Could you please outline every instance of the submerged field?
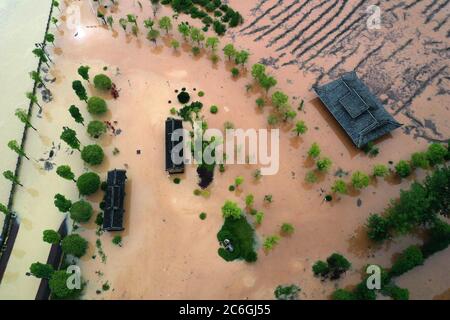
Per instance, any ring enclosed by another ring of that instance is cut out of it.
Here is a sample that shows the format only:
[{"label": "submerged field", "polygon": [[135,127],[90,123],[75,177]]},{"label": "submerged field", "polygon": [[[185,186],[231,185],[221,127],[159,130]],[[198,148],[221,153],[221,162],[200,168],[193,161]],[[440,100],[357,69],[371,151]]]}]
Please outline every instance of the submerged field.
[{"label": "submerged field", "polygon": [[[117,100],[87,84],[88,93],[104,96],[110,111],[101,120],[109,121],[115,129],[97,141],[105,150],[106,159],[101,166],[91,168],[104,178],[111,168],[127,169],[126,215],[121,247],[112,244],[113,234],[97,234],[93,219],[76,231],[89,241],[88,253],[79,262],[86,284],[84,299],[272,299],[279,284],[295,284],[301,287],[300,299],[326,299],[336,289],[354,285],[361,281],[361,268],[370,262],[390,266],[393,256],[410,245],[423,242],[420,234],[399,237],[382,245],[375,245],[367,239],[364,224],[371,213],[382,212],[389,202],[416,179],[422,179],[427,172],[419,169],[408,179],[391,178],[372,180],[368,188],[324,201],[340,171],[346,180],[357,170],[370,172],[374,164],[389,165],[410,157],[413,152],[426,150],[428,142],[449,140],[450,132],[448,103],[449,85],[446,2],[430,1],[382,2],[382,29],[372,31],[366,28],[366,1],[229,1],[244,17],[245,22],[220,38],[219,61],[214,64],[209,58],[209,49],[202,48],[199,55],[193,56],[191,42],[183,40],[175,28],[153,43],[147,40],[142,21],[153,15],[149,3],[123,0],[110,12],[116,22],[112,30],[98,20],[89,1],[63,1],[57,29],[51,29],[56,36],[55,47],[48,47],[53,61],[49,74],[56,80],[48,85],[54,96],[53,102],[45,103],[42,117],[32,121],[38,130],[26,144],[26,151],[36,158],[47,158],[51,150],[54,167],[47,170],[36,164],[26,163],[21,172],[26,188],[19,190],[16,200],[19,215],[33,207],[33,220],[52,212],[52,223],[30,225],[22,218],[20,231],[28,236],[19,246],[41,241],[42,230],[57,228],[63,217],[53,206],[53,195],[58,192],[77,199],[76,186],[55,174],[56,165],[70,164],[78,176],[89,168],[58,139],[64,125],[77,130],[82,144],[94,143],[81,124],[75,124],[66,109],[75,103],[88,121],[92,118],[72,90],[72,81],[78,79],[77,70],[80,65],[90,65],[92,74],[106,73],[120,90]],[[257,181],[252,177],[257,165],[227,165],[223,174],[218,171],[206,197],[194,195],[198,180],[195,166],[188,166],[178,185],[164,171],[164,123],[172,108],[180,108],[175,91],[184,88],[205,107],[202,113],[210,128],[224,129],[224,122],[232,122],[237,129],[266,128],[270,107],[259,109],[254,101],[266,93],[252,82],[251,65],[262,62],[279,81],[274,90],[286,91],[299,120],[304,120],[310,130],[299,138],[291,132],[295,123],[279,123],[280,133],[280,169],[277,175],[263,177]],[[328,81],[353,68],[404,127],[376,142],[381,154],[371,158],[355,147],[311,90],[312,85]],[[254,194],[254,208],[264,212],[264,220],[256,229],[259,260],[251,264],[240,261],[226,262],[218,254],[217,234],[223,223],[221,208],[226,200],[235,201],[244,209],[247,194]],[[448,298],[450,251],[446,249],[432,256],[423,265],[398,278],[397,284],[410,290],[412,299]],[[46,245],[33,252],[16,247],[0,289],[0,296],[33,298],[39,281],[24,275],[32,262],[46,261]],[[326,258],[334,252],[342,253],[353,266],[340,280],[324,282],[314,276],[311,269],[315,261]],[[305,182],[305,175],[316,166],[306,153],[314,142],[319,143],[322,153],[334,161],[328,174],[320,174],[316,183]],[[233,63],[223,56],[221,48],[228,43],[251,52],[249,62],[238,77],[231,77]],[[267,252],[260,247],[265,237],[278,234],[283,223],[291,223],[296,230],[291,236],[280,236],[279,244]],[[136,14],[141,29],[136,36],[123,31],[117,21],[128,14]],[[81,24],[72,29],[69,5],[80,9]],[[229,187],[239,175],[245,179],[236,191],[229,192]],[[162,5],[156,17],[172,16],[172,10]],[[88,198],[98,213],[101,193]],[[181,14],[173,24],[188,21],[195,26],[197,22]],[[174,37],[182,44],[177,51],[169,46]],[[29,292],[20,292],[24,284],[33,282]],[[219,106],[217,115],[208,112],[211,105]],[[273,195],[273,203],[263,201],[267,194]],[[207,214],[205,221],[198,218],[201,211]],[[303,110],[296,110],[303,99]],[[106,282],[110,290],[101,290]]]}]

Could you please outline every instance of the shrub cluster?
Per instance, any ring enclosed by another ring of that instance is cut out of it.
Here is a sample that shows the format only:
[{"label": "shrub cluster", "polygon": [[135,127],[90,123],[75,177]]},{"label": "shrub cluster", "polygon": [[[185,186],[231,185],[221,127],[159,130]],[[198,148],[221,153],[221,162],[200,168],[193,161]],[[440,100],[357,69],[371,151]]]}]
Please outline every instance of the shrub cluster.
[{"label": "shrub cluster", "polygon": [[351,263],[342,255],[337,253],[334,253],[327,258],[326,262],[320,260],[315,263],[312,268],[313,272],[316,276],[320,276],[324,278],[328,277],[332,280],[337,279],[351,267]]},{"label": "shrub cluster", "polygon": [[368,229],[368,236],[371,240],[378,241],[382,241],[391,237],[394,233],[403,234],[410,232],[415,227],[435,222],[439,214],[444,215],[448,215],[450,208],[450,169],[446,166],[435,170],[431,175],[427,176],[423,183],[416,182],[412,184],[409,190],[401,190],[399,201],[392,201],[384,216],[376,215],[371,215],[368,220],[366,225]]}]

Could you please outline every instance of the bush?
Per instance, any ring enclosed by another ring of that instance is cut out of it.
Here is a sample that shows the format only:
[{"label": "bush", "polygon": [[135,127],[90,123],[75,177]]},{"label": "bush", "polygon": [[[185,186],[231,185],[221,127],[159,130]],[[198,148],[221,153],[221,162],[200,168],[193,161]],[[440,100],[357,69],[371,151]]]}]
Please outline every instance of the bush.
[{"label": "bush", "polygon": [[72,255],[79,258],[85,255],[88,246],[88,242],[78,234],[72,234],[67,236],[63,239],[61,243],[62,251],[66,254]]},{"label": "bush", "polygon": [[214,105],[212,107],[211,105],[210,112],[213,114],[217,114],[218,110],[218,107]]},{"label": "bush", "polygon": [[355,297],[353,293],[343,289],[336,289],[332,294],[332,300],[343,300],[341,301],[348,300],[355,300]]},{"label": "bush", "polygon": [[49,287],[53,298],[60,299],[74,299],[78,297],[81,293],[81,289],[69,289],[67,285],[67,281],[68,281],[71,274],[67,273],[66,270],[61,270],[59,271],[55,271],[52,275],[49,281]]},{"label": "bush", "polygon": [[104,122],[96,120],[90,121],[87,127],[87,132],[91,137],[95,138],[99,138],[102,134],[106,133],[107,129],[107,128]]},{"label": "bush", "polygon": [[385,177],[389,174],[389,170],[387,166],[380,164],[373,166],[373,176],[376,177]]},{"label": "bush", "polygon": [[48,264],[43,264],[39,262],[37,262],[30,265],[30,273],[34,276],[41,279],[50,279],[53,273],[54,273],[54,269],[52,265]]},{"label": "bush", "polygon": [[422,251],[424,258],[428,257],[436,252],[446,249],[450,244],[450,225],[438,219],[436,219],[433,226],[430,228],[429,233],[430,237],[429,238],[422,247]]},{"label": "bush", "polygon": [[326,172],[327,171],[331,168],[332,162],[329,158],[325,158],[318,160],[316,164],[318,170],[322,172]]},{"label": "bush", "polygon": [[400,194],[400,198],[397,202],[393,202],[390,208],[388,208],[387,218],[389,223],[396,232],[400,234],[404,234],[411,231],[415,227],[420,224],[424,224],[434,219],[435,213],[430,208],[430,202],[427,195],[427,190],[419,183],[413,183],[408,191],[401,190]]},{"label": "bush", "polygon": [[405,178],[409,176],[411,174],[412,170],[411,166],[407,161],[403,160],[402,160],[398,162],[398,163],[395,167],[396,172],[401,178]]},{"label": "bush", "polygon": [[351,263],[343,256],[337,253],[333,253],[332,255],[327,258],[328,267],[329,267],[331,274],[331,279],[336,279],[340,277],[340,275],[350,269],[351,265]]},{"label": "bush", "polygon": [[56,194],[54,197],[54,204],[58,209],[61,212],[65,213],[69,211],[72,205],[72,202],[64,197],[64,196],[60,194]]},{"label": "bush", "polygon": [[234,67],[231,69],[232,76],[236,78],[237,77],[240,75],[240,72],[238,68]]},{"label": "bush", "polygon": [[221,210],[222,210],[223,217],[226,219],[229,218],[236,219],[240,219],[242,216],[242,211],[237,204],[237,203],[227,200]]},{"label": "bush", "polygon": [[316,158],[320,156],[321,150],[318,144],[317,143],[313,143],[310,148],[308,152],[308,156],[312,158]]},{"label": "bush", "polygon": [[113,239],[112,238],[112,243],[117,246],[122,246],[122,239],[121,235],[115,235]]},{"label": "bush", "polygon": [[203,213],[200,213],[199,217],[201,220],[205,220],[207,218],[207,214],[205,212],[201,212]]},{"label": "bush", "polygon": [[77,182],[77,186],[79,191],[81,195],[90,195],[94,193],[99,189],[100,185],[100,178],[96,173],[92,172],[88,172],[83,174],[78,178]]},{"label": "bush", "polygon": [[84,223],[88,222],[92,216],[93,212],[93,209],[90,203],[83,200],[79,200],[73,204],[70,210],[70,215],[71,219],[75,221],[75,222]]},{"label": "bush", "polygon": [[330,270],[328,263],[325,262],[321,260],[319,260],[313,265],[312,269],[315,276],[320,276],[324,277],[329,274]]},{"label": "bush", "polygon": [[100,115],[106,113],[108,109],[107,110],[107,105],[105,100],[99,97],[94,96],[89,98],[87,104],[88,112],[94,115]]},{"label": "bush", "polygon": [[274,235],[275,236],[270,236],[266,237],[263,243],[263,248],[267,251],[274,249],[275,246],[278,245],[280,239],[279,237]]},{"label": "bush", "polygon": [[401,288],[395,285],[389,285],[383,288],[383,294],[390,296],[393,300],[409,300],[409,290],[404,288]]},{"label": "bush", "polygon": [[383,241],[389,238],[390,237],[389,226],[389,222],[387,219],[376,214],[372,214],[368,219],[366,226],[368,230],[367,232],[368,238],[374,241],[379,242]]},{"label": "bush", "polygon": [[429,168],[430,164],[429,160],[428,159],[427,153],[423,152],[415,152],[417,153],[413,153],[411,157],[411,164],[414,168],[418,168],[425,169]]},{"label": "bush", "polygon": [[448,150],[441,144],[437,143],[432,143],[428,148],[427,152],[427,156],[430,163],[433,166],[444,162],[447,155]]},{"label": "bush", "polygon": [[428,198],[430,202],[430,211],[436,214],[440,214],[446,216],[450,214],[450,169],[449,167],[441,167],[443,168],[438,168],[430,175],[426,177],[424,184],[425,190],[426,188],[428,194]]},{"label": "bush", "polygon": [[364,282],[359,283],[355,289],[353,294],[356,300],[376,300],[376,291],[374,290],[369,289],[367,286],[366,281],[362,281]]},{"label": "bush", "polygon": [[318,180],[318,178],[314,171],[309,171],[305,176],[305,181],[311,184],[316,183]]},{"label": "bush", "polygon": [[178,101],[182,104],[186,104],[190,101],[190,97],[189,93],[188,93],[184,91],[183,91],[179,93],[177,97]]},{"label": "bush", "polygon": [[424,258],[422,252],[418,246],[411,246],[404,250],[394,263],[389,273],[390,277],[398,276],[410,270],[419,265],[423,264]]},{"label": "bush", "polygon": [[354,172],[351,178],[352,184],[354,188],[360,190],[365,188],[368,187],[370,180],[369,176],[364,173],[360,171],[355,171],[357,172]]},{"label": "bush", "polygon": [[347,194],[348,191],[346,182],[344,180],[340,179],[337,179],[331,189],[334,193]]},{"label": "bush", "polygon": [[298,299],[298,294],[299,294],[301,290],[298,286],[294,285],[284,286],[280,285],[274,290],[274,295],[277,300],[294,300]]},{"label": "bush", "polygon": [[60,234],[57,232],[53,230],[44,230],[43,233],[43,241],[52,244],[56,244],[60,242],[61,238]]},{"label": "bush", "polygon": [[221,247],[218,252],[221,257],[226,261],[230,261],[238,259],[243,259],[248,262],[255,262],[257,259],[257,254],[254,249],[255,243],[255,231],[245,218],[241,214],[240,218],[236,219],[231,217],[226,218],[222,227],[217,236],[218,240],[221,242],[228,238],[235,249],[232,253]]},{"label": "bush", "polygon": [[96,144],[92,144],[94,145],[88,145],[84,147],[81,153],[81,158],[87,163],[91,165],[100,165],[103,161],[104,157],[104,153],[102,148],[98,145]]},{"label": "bush", "polygon": [[281,233],[287,235],[292,235],[294,233],[295,229],[293,225],[288,223],[283,223],[281,227]]},{"label": "bush", "polygon": [[94,85],[96,89],[107,91],[105,90],[110,90],[112,87],[112,83],[111,79],[107,76],[103,74],[99,74],[94,77]]}]

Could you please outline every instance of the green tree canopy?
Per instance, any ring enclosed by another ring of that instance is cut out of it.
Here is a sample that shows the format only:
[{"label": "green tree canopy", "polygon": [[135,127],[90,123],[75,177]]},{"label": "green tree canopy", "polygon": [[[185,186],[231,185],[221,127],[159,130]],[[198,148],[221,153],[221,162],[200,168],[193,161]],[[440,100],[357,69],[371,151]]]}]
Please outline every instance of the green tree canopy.
[{"label": "green tree canopy", "polygon": [[53,267],[49,264],[45,264],[38,262],[31,264],[30,269],[30,273],[34,276],[41,279],[50,279],[54,271]]},{"label": "green tree canopy", "polygon": [[92,137],[94,138],[98,138],[107,131],[107,127],[105,123],[101,121],[97,120],[92,120],[94,121],[89,122],[87,129],[88,134]]},{"label": "green tree canopy", "polygon": [[52,244],[56,244],[60,242],[61,238],[60,234],[57,232],[53,230],[44,230],[43,233],[43,241]]},{"label": "green tree canopy", "polygon": [[84,125],[84,119],[80,111],[75,105],[71,105],[69,108],[69,112],[76,123],[79,123]]},{"label": "green tree canopy", "polygon": [[75,222],[84,223],[88,222],[92,216],[93,212],[93,208],[89,202],[83,200],[79,200],[72,205],[70,209],[70,215],[71,219],[75,221]]},{"label": "green tree canopy", "polygon": [[72,234],[67,236],[62,240],[61,245],[62,250],[65,254],[69,254],[79,258],[85,255],[86,252],[88,247],[88,242],[84,238],[77,234]]},{"label": "green tree canopy", "polygon": [[100,165],[103,161],[104,157],[104,153],[102,148],[97,144],[91,144],[93,145],[88,145],[83,148],[81,154],[81,158],[87,163],[91,165]]},{"label": "green tree canopy", "polygon": [[79,191],[81,195],[90,195],[94,193],[99,189],[100,185],[100,178],[96,173],[92,172],[88,172],[83,174],[78,178],[77,182],[77,186]]},{"label": "green tree canopy", "polygon": [[90,77],[89,78],[89,73],[90,67],[88,66],[80,66],[78,69],[78,73],[84,80],[89,81]]},{"label": "green tree canopy", "polygon": [[69,180],[76,182],[75,178],[75,174],[72,171],[70,166],[66,165],[61,165],[57,167],[56,173],[61,177],[64,179]]},{"label": "green tree canopy", "polygon": [[95,88],[99,89],[100,90],[107,91],[111,89],[112,87],[112,81],[107,75],[103,74],[99,74],[95,76],[93,81],[94,83]]},{"label": "green tree canopy", "polygon": [[240,219],[242,216],[242,211],[240,207],[235,202],[227,200],[223,206],[222,207],[222,212],[223,216],[225,219],[229,217],[233,218],[234,219]]},{"label": "green tree canopy", "polygon": [[83,101],[88,101],[87,92],[81,81],[77,80],[76,80],[72,82],[72,87],[79,99]]},{"label": "green tree canopy", "polygon": [[88,99],[87,105],[88,109],[88,112],[94,115],[100,115],[106,113],[108,109],[106,101],[102,98],[93,96]]},{"label": "green tree canopy", "polygon": [[69,212],[70,209],[72,205],[72,201],[68,199],[64,196],[60,194],[56,194],[54,197],[54,204],[56,208],[58,208],[59,211],[64,213]]}]

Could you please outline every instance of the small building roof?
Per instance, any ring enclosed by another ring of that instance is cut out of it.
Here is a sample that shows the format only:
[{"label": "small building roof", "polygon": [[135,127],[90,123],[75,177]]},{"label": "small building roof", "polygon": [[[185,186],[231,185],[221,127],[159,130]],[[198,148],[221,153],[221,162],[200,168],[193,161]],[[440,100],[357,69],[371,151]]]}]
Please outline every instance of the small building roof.
[{"label": "small building roof", "polygon": [[360,148],[366,145],[370,142],[402,126],[386,111],[377,97],[371,93],[369,89],[358,77],[355,71],[343,74],[339,79],[322,86],[313,87],[320,99],[345,131],[357,147]]},{"label": "small building roof", "polygon": [[[183,123],[181,119],[167,118],[165,125],[165,132],[166,154],[166,171],[170,174],[176,174],[184,172],[184,162],[180,164],[173,163],[172,156],[173,150],[175,146],[183,141],[183,137],[181,136],[178,141],[172,141],[172,135],[176,129],[183,129]],[[183,150],[181,150],[180,156],[183,156]]]},{"label": "small building roof", "polygon": [[105,202],[105,206],[103,222],[103,229],[109,231],[120,231],[124,229],[123,227],[124,205],[125,192],[126,170],[118,170],[116,169],[108,172],[107,183],[107,187],[104,202]]}]

